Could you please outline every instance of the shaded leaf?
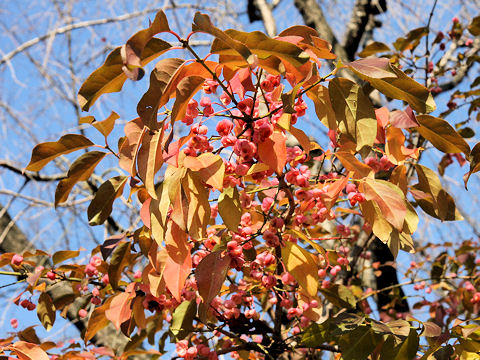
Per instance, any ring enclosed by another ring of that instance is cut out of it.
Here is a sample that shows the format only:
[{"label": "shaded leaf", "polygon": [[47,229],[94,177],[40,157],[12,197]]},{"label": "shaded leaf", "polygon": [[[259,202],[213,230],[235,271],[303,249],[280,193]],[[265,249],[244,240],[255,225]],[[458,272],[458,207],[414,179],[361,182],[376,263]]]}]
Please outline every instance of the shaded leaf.
[{"label": "shaded leaf", "polygon": [[355,330],[348,332],[340,337],[339,344],[342,351],[342,357],[346,360],[366,360],[371,354],[378,344],[381,338],[381,335],[377,334],[368,326],[358,326]]},{"label": "shaded leaf", "polygon": [[317,347],[327,342],[330,337],[330,332],[332,331],[329,319],[321,324],[313,323],[306,328],[303,332],[301,340],[301,344],[307,347],[311,347],[312,348]]},{"label": "shaded leaf", "polygon": [[200,262],[195,270],[195,278],[197,282],[198,291],[206,307],[208,308],[211,302],[219,293],[226,278],[226,276],[230,267],[231,257],[227,254],[225,254],[221,251],[217,251],[209,254],[204,258]]},{"label": "shaded leaf", "polygon": [[[457,210],[453,199],[443,188],[437,174],[430,169],[417,163],[415,166],[417,173],[419,183],[413,186],[411,192],[417,202],[426,213],[441,220],[453,221],[454,220],[462,220],[463,218]],[[420,192],[414,191],[416,190],[420,190]]]},{"label": "shaded leaf", "polygon": [[144,71],[141,67],[143,66],[142,61],[142,57],[144,50],[148,43],[152,40],[153,36],[161,32],[168,32],[170,30],[166,16],[164,12],[161,10],[156,13],[154,21],[150,23],[150,26],[146,29],[139,31],[130,38],[121,48],[120,52],[124,65],[122,68],[127,77],[133,80],[139,80],[144,76]]},{"label": "shaded leaf", "polygon": [[99,225],[104,223],[110,215],[112,210],[114,200],[122,195],[123,189],[126,183],[127,177],[125,176],[116,176],[104,182],[97,191],[87,210],[89,223],[91,225]]},{"label": "shaded leaf", "polygon": [[58,156],[63,155],[94,145],[91,141],[82,135],[72,134],[63,135],[57,142],[47,142],[36,145],[32,151],[32,156],[30,161],[25,170],[36,171],[40,170],[49,162]]},{"label": "shaded leaf", "polygon": [[463,152],[468,157],[470,153],[470,147],[463,138],[448,122],[442,119],[428,115],[418,115],[417,119],[421,126],[417,128],[420,134],[426,139],[432,143],[436,148],[445,153],[458,153]]},{"label": "shaded leaf", "polygon": [[411,30],[404,38],[400,37],[394,42],[394,46],[397,51],[402,52],[408,50],[413,51],[418,45],[423,37],[428,34],[429,30],[427,27],[421,27],[416,29]]},{"label": "shaded leaf", "polygon": [[182,180],[182,193],[181,191],[182,201],[185,201],[187,210],[186,227],[189,235],[194,239],[198,240],[204,237],[206,233],[206,228],[210,219],[211,211],[209,201],[209,190],[203,184],[198,173],[188,170],[185,177]]},{"label": "shaded leaf", "polygon": [[477,143],[473,148],[468,158],[468,159],[470,163],[470,167],[469,172],[464,175],[464,181],[465,187],[467,190],[467,184],[469,179],[471,175],[472,174],[477,172],[480,171],[480,143]]},{"label": "shaded leaf", "polygon": [[152,130],[148,133],[145,134],[142,140],[142,146],[139,150],[137,156],[138,172],[145,185],[146,190],[151,197],[155,199],[156,198],[155,183],[155,175],[159,170],[163,164],[162,147],[162,142],[164,135],[164,129],[162,126],[161,130],[154,131]]},{"label": "shaded leaf", "polygon": [[307,294],[311,296],[316,296],[318,287],[318,268],[313,255],[298,245],[291,242],[287,241],[285,245],[281,250],[282,254],[282,258],[286,268],[292,275]]},{"label": "shaded leaf", "polygon": [[468,30],[471,34],[475,36],[479,36],[480,34],[480,16],[476,16],[472,21],[470,25],[468,26]]},{"label": "shaded leaf", "polygon": [[196,315],[197,309],[196,303],[195,299],[190,301],[183,301],[175,310],[172,315],[172,319],[170,327],[170,330],[174,337],[175,341],[184,340],[194,329],[193,324],[193,320]]},{"label": "shaded leaf", "polygon": [[201,89],[205,79],[204,77],[196,76],[190,76],[186,77],[179,82],[176,91],[176,98],[172,109],[171,116],[172,121],[182,120],[185,116],[189,100]]},{"label": "shaded leaf", "polygon": [[442,329],[436,324],[432,322],[428,321],[423,323],[424,328],[421,334],[423,336],[432,337],[436,337],[441,335],[442,333]]},{"label": "shaded leaf", "polygon": [[81,181],[85,181],[89,179],[99,162],[108,154],[100,151],[91,151],[82,155],[72,163],[68,171],[66,178],[61,180],[58,184],[55,193],[55,206],[66,201],[67,201],[69,194],[77,182]]},{"label": "shaded leaf", "polygon": [[230,188],[225,188],[218,198],[218,211],[223,221],[227,228],[233,231],[238,231],[238,227],[240,223],[242,214],[242,209],[239,196],[239,193],[236,187],[228,187]]},{"label": "shaded leaf", "polygon": [[37,316],[44,327],[48,332],[51,329],[55,321],[56,315],[56,310],[52,300],[50,296],[46,292],[42,292],[39,297],[37,307]]},{"label": "shaded leaf", "polygon": [[127,241],[126,242],[122,242],[118,244],[113,252],[108,269],[109,281],[113,289],[115,290],[118,288],[118,284],[121,278],[123,270],[128,264],[128,256],[130,253],[131,243]]},{"label": "shaded leaf", "polygon": [[[103,65],[92,73],[85,81],[82,85],[78,93],[78,101],[83,111],[88,111],[90,108],[102,94],[115,92],[119,92],[127,78],[122,69],[124,65],[121,54],[121,47],[116,47],[108,56]],[[151,61],[172,47],[170,44],[162,40],[153,37],[146,45],[143,50],[141,56],[141,64],[144,66]]]},{"label": "shaded leaf", "polygon": [[354,294],[346,286],[339,284],[334,284],[327,288],[319,288],[320,292],[324,295],[327,300],[333,304],[341,308],[345,308],[354,309],[356,305],[356,300]]},{"label": "shaded leaf", "polygon": [[329,94],[331,103],[336,116],[339,131],[347,136],[355,142],[357,152],[363,148],[370,149],[375,140],[377,132],[377,122],[374,109],[369,99],[363,92],[359,85],[347,79],[341,78],[335,78],[329,82]]},{"label": "shaded leaf", "polygon": [[367,57],[373,55],[374,55],[380,52],[387,52],[392,50],[385,44],[381,42],[376,41],[372,41],[374,42],[371,42],[366,46],[364,48],[358,55],[363,58],[363,57]]}]

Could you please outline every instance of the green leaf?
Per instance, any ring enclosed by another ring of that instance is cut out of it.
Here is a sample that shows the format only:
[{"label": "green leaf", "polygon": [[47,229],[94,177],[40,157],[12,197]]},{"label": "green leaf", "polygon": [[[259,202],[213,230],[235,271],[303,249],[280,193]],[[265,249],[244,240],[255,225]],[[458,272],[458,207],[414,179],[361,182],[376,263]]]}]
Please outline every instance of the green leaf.
[{"label": "green leaf", "polygon": [[[104,64],[90,75],[82,85],[78,93],[78,101],[83,111],[88,111],[102,94],[117,92],[121,90],[127,77],[122,69],[124,65],[121,54],[121,47],[116,47],[108,56]],[[153,37],[145,46],[141,55],[141,65],[144,66],[151,61],[171,48],[170,44],[162,40]]]},{"label": "green leaf", "polygon": [[327,320],[321,324],[313,323],[306,328],[303,333],[300,343],[304,346],[313,348],[321,345],[329,341],[331,332],[332,331],[331,327],[330,320]]},{"label": "green leaf", "polygon": [[384,78],[375,78],[358,70],[350,65],[349,68],[358,76],[362,79],[369,82],[372,86],[388,97],[405,101],[416,111],[420,113],[428,113],[434,111],[436,107],[433,97],[427,88],[423,86],[408,76],[404,72],[393,66],[388,62],[384,62],[384,66],[382,70],[393,73],[394,77]]},{"label": "green leaf", "polygon": [[333,304],[341,308],[345,308],[354,309],[356,305],[356,300],[353,294],[350,289],[343,285],[339,284],[335,284],[327,288],[319,288],[320,292],[324,295],[327,300]]},{"label": "green leaf", "polygon": [[86,181],[92,174],[98,164],[104,157],[107,153],[99,151],[91,151],[82,155],[76,160],[73,163],[68,170],[67,177],[58,183],[55,194],[55,206],[66,201],[67,201],[69,193],[70,193],[76,183],[80,181]]},{"label": "green leaf", "polygon": [[285,245],[281,250],[283,261],[287,269],[307,294],[311,296],[316,296],[318,288],[318,267],[313,255],[295,243],[287,241]]},{"label": "green leaf", "polygon": [[374,41],[372,42],[371,42],[366,46],[364,48],[358,55],[363,58],[369,56],[374,55],[380,52],[387,52],[392,50],[385,44],[381,42]]},{"label": "green leaf", "polygon": [[436,148],[445,153],[458,153],[463,152],[468,157],[470,154],[470,147],[463,138],[448,122],[442,119],[428,115],[418,115],[417,119],[421,126],[417,128],[420,134],[426,139],[432,143]]},{"label": "green leaf", "polygon": [[238,226],[239,226],[242,214],[242,210],[239,197],[239,193],[236,187],[228,187],[230,188],[225,188],[218,198],[218,210],[221,217],[227,228],[233,231],[238,231]]},{"label": "green leaf", "polygon": [[82,135],[72,134],[68,134],[61,137],[58,141],[42,143],[35,146],[33,150],[31,159],[25,170],[34,171],[39,171],[50,161],[59,156],[94,145],[91,141]]},{"label": "green leaf", "polygon": [[170,330],[173,335],[175,341],[177,342],[186,338],[194,329],[193,324],[193,320],[196,314],[197,308],[195,299],[190,301],[184,301],[177,307],[173,313],[171,325]]},{"label": "green leaf", "polygon": [[46,292],[42,292],[39,297],[37,307],[37,315],[41,323],[48,332],[52,327],[55,321],[56,315],[56,310],[52,300],[50,296]]},{"label": "green leaf", "polygon": [[131,243],[127,241],[118,244],[113,252],[108,269],[109,282],[115,291],[118,287],[118,283],[120,279],[125,266],[128,264],[128,256],[130,253]]},{"label": "green leaf", "polygon": [[80,252],[79,250],[65,250],[63,251],[57,251],[57,252],[53,254],[52,259],[54,265],[55,265],[66,260],[79,256]]},{"label": "green leaf", "polygon": [[336,116],[339,131],[347,136],[356,143],[356,150],[360,152],[363,148],[370,149],[375,140],[377,131],[377,122],[374,109],[369,99],[357,84],[345,78],[334,78],[329,85],[329,94],[331,103]]},{"label": "green leaf", "polygon": [[100,186],[88,208],[87,212],[88,216],[89,224],[93,226],[103,224],[111,214],[114,200],[121,196],[128,177],[124,176],[116,176],[106,181]]},{"label": "green leaf", "polygon": [[417,333],[415,329],[410,329],[409,333],[407,338],[399,341],[398,337],[393,336],[389,336],[383,345],[380,355],[380,359],[399,360],[410,360],[415,359],[418,348],[419,343],[419,339]]},{"label": "green leaf", "polygon": [[342,335],[339,340],[339,344],[342,351],[342,355],[345,360],[366,360],[377,346],[382,337],[381,335],[377,334],[368,326],[359,326],[354,330]]}]

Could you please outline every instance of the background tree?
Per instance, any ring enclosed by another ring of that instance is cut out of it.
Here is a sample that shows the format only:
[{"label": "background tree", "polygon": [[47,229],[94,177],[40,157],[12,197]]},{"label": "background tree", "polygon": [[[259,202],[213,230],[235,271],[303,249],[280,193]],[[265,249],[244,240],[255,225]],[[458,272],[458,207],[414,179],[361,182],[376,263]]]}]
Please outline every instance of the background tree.
[{"label": "background tree", "polygon": [[[419,77],[420,81],[423,74],[425,84],[430,87],[438,91],[439,88],[447,90],[454,88],[459,85],[468,73],[469,69],[475,65],[475,55],[478,51],[478,44],[473,40],[469,41],[468,34],[462,36],[460,22],[453,21],[453,25],[449,23],[446,30],[450,30],[453,33],[449,36],[455,41],[443,41],[444,46],[449,46],[448,51],[441,50],[442,45],[442,41],[430,35],[430,43],[427,36],[428,31],[422,30],[418,30],[405,38],[403,43],[397,44],[396,51],[390,51],[378,44],[373,45],[369,48],[367,48],[370,52],[380,50],[389,55],[393,55],[394,59],[401,52],[403,56],[399,59],[400,65],[421,71],[416,73]],[[297,1],[294,5],[298,8],[304,17],[309,16],[304,21],[309,25],[313,25],[319,32],[322,37],[330,41],[334,46],[335,52],[342,58],[346,60],[351,59],[361,41],[374,34],[372,20],[374,25],[373,17],[378,13],[385,12],[385,4],[373,4],[369,2],[357,2],[355,6],[350,24],[348,27],[349,31],[347,37],[352,44],[346,42],[344,46],[339,45],[339,41],[335,40],[332,30],[325,26],[328,22],[329,17],[324,15],[321,8],[315,3],[309,5],[310,12],[302,11],[302,6],[307,5]],[[45,36],[40,35],[36,40],[29,42],[5,55],[2,61],[2,65],[7,69],[6,65],[10,65],[8,76],[21,82],[21,77],[17,76],[18,72],[15,72],[15,67],[12,66],[14,57],[23,52],[30,50],[30,46],[42,46],[44,41],[47,45],[50,38],[51,45],[56,32],[70,34],[70,30],[84,27],[91,26],[93,22],[88,22],[78,25],[68,25],[66,20],[67,25],[54,32],[51,32]],[[75,72],[70,68],[71,81],[58,80],[59,85],[53,87],[55,77],[49,76],[47,71],[55,71],[49,66],[51,62],[46,56],[41,65],[35,56],[30,56],[29,59],[41,75],[49,81],[51,87],[57,89],[57,93],[68,100],[65,84],[73,84],[77,81],[74,75]],[[138,223],[138,217],[135,212],[131,212],[133,207],[125,202],[126,209],[120,212],[120,217],[112,217],[108,219],[108,224],[107,231],[115,232],[119,233],[124,223],[123,227]],[[68,162],[63,164],[58,162],[59,170],[52,170],[52,175],[47,175],[26,174],[15,179],[32,183],[30,180],[35,180],[37,185],[41,181],[46,184],[50,181],[58,179],[65,176],[62,172],[69,167]],[[72,236],[69,232],[64,231],[65,240],[58,237],[59,230],[56,226],[51,229],[52,236],[48,236],[46,232],[45,237],[58,239],[59,244],[67,240],[67,246],[74,250],[81,243],[85,243],[82,237],[86,232],[78,232]],[[275,33],[275,22],[272,22],[272,13],[268,11],[271,7],[261,2],[255,2],[255,5],[264,22],[267,32],[273,36]],[[456,98],[461,99],[465,98],[465,103],[464,107],[471,105],[472,111],[475,107],[475,92],[468,93],[469,89],[465,90],[460,85],[459,92],[455,94]],[[99,178],[94,178],[88,182],[83,194],[96,190],[102,182]],[[79,110],[76,104],[74,95],[78,86],[71,85],[70,90],[71,95],[69,103],[74,109],[78,120]],[[22,196],[26,200],[38,205],[47,205],[49,204],[36,199],[31,193],[24,195],[20,193],[15,196]],[[19,120],[18,112],[10,106],[3,105],[7,112],[9,121],[13,119]],[[122,17],[99,21],[97,23],[114,22],[126,18],[134,18],[145,13],[139,12]],[[467,135],[471,133],[471,122],[462,124],[461,123],[454,120],[453,124],[460,123],[459,127],[462,133]],[[78,210],[72,209],[71,221],[78,227],[78,222],[82,222],[81,218],[75,216],[83,210]],[[6,245],[13,242],[7,241],[6,235],[12,235],[10,231],[13,225],[13,221],[9,221],[4,234],[5,240],[1,243]],[[20,120],[17,126],[23,126],[22,136],[28,133],[32,134],[32,130],[33,126],[26,127]],[[282,11],[281,5],[284,5],[283,11],[289,11],[293,4],[272,4],[277,7],[275,11]],[[21,169],[10,162],[2,164],[10,171],[15,171]],[[424,38],[428,44],[426,48],[421,46],[417,47],[416,41]],[[60,224],[70,218],[65,213],[60,213],[59,219]],[[101,233],[91,233],[90,239],[97,237],[99,244],[103,237]],[[433,49],[431,42],[435,42],[437,52],[429,55],[429,45]],[[8,195],[13,195],[10,189],[13,188],[11,184],[7,184],[6,190],[2,192]],[[191,6],[187,6],[171,5],[177,8],[175,11],[183,11]],[[450,162],[451,156],[447,154],[443,160],[443,167]],[[416,50],[421,58],[420,60],[414,56],[409,54],[409,50]],[[58,60],[51,63],[60,68],[67,69],[66,64],[58,64]],[[433,74],[438,79],[439,83],[438,87],[431,83]],[[78,62],[69,56],[69,66],[76,66]],[[427,24],[429,29],[432,17],[428,19],[422,19],[423,25]],[[15,220],[20,219],[24,215],[26,210],[20,210]],[[77,42],[69,40],[67,35],[66,44],[71,47]],[[32,233],[39,233],[32,225],[31,220],[29,223]],[[6,133],[9,139],[4,143],[9,144],[13,138],[7,131]],[[449,107],[453,109],[456,106],[452,103],[459,100],[451,99]],[[427,4],[430,6],[429,10],[433,16],[434,12],[433,4]],[[59,105],[58,109],[63,114],[66,108]],[[373,94],[373,101],[380,101],[377,95]],[[37,109],[42,108],[39,106],[34,106],[30,101],[28,105]],[[57,6],[57,11],[61,12],[65,11],[61,6]],[[460,114],[460,116],[466,116],[461,112],[456,111],[451,114]],[[8,198],[7,207],[10,207],[12,198]],[[46,111],[50,112],[52,107],[50,102]],[[12,129],[18,129],[18,127],[8,127],[8,131],[12,131]],[[455,70],[456,74],[445,71],[451,69]],[[53,137],[58,138],[63,131],[61,131]],[[78,201],[87,205],[87,200],[82,200]],[[419,139],[415,145],[419,145],[423,140]],[[441,13],[442,8],[438,7],[436,11]],[[223,16],[223,20],[228,20],[229,16]],[[468,212],[463,211],[464,215],[467,219]],[[72,2],[70,5],[71,12],[74,7]],[[15,103],[15,101],[6,101],[6,103]],[[46,51],[47,56],[53,52]],[[56,128],[65,129],[63,125]],[[74,22],[66,16],[70,23]],[[91,67],[85,72],[87,73],[91,71]],[[6,250],[9,251],[18,252],[18,250]],[[34,236],[32,241],[37,243]],[[72,317],[77,314],[74,310]],[[37,138],[34,142],[41,142]],[[16,186],[22,186],[23,191],[23,183]],[[324,9],[326,14],[329,9]],[[109,41],[107,36],[104,41]],[[65,249],[63,245],[59,248]],[[80,191],[79,196],[83,196]],[[9,27],[8,23],[4,26]],[[178,33],[182,34],[181,29]],[[202,42],[193,44],[202,44]],[[455,268],[455,262],[452,266]],[[235,16],[233,13],[229,15]],[[429,64],[432,60],[433,64]],[[442,82],[445,78],[446,82]],[[320,142],[321,137],[318,136]],[[41,191],[46,191],[42,188]],[[106,113],[104,117],[109,114]],[[317,15],[311,16],[316,13]],[[22,147],[25,147],[23,143]]]}]

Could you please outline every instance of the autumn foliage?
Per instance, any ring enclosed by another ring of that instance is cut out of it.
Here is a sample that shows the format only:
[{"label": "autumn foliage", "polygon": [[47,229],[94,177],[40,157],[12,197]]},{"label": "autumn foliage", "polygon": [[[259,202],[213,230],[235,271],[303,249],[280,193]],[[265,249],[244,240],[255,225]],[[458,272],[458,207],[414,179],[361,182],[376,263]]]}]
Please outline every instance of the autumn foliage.
[{"label": "autumn foliage", "polygon": [[[329,45],[309,26],[293,26],[272,39],[261,32],[223,31],[214,26],[206,14],[196,13],[191,32],[185,40],[170,30],[165,14],[160,11],[148,28],[137,32],[122,46],[112,51],[103,64],[86,79],[79,91],[78,100],[82,110],[88,111],[103,94],[121,91],[126,80],[142,80],[145,65],[172,50],[185,49],[192,55],[190,59],[161,57],[148,78],[149,87],[137,104],[138,117],[127,122],[121,139],[110,136],[119,116],[114,112],[101,122],[88,115],[80,121],[94,126],[106,140],[97,145],[83,135],[71,134],[35,147],[26,171],[39,171],[56,157],[89,148],[72,163],[66,178],[59,182],[55,195],[55,205],[65,202],[76,183],[88,180],[105,157],[115,157],[124,173],[104,181],[88,207],[88,222],[93,226],[105,224],[115,213],[116,199],[126,194],[141,220],[92,250],[89,264],[73,263],[79,251],[61,251],[52,255],[52,268],[35,268],[34,257],[48,253],[2,254],[0,265],[9,265],[27,280],[26,293],[40,294],[36,306],[40,322],[48,330],[58,314],[64,315],[74,299],[54,304],[47,291],[56,282],[68,282],[76,295],[89,301],[77,314],[86,321],[83,350],[95,357],[102,355],[123,359],[140,354],[161,355],[168,336],[176,346],[176,357],[188,359],[216,359],[223,353],[240,359],[276,359],[289,354],[311,359],[326,351],[344,359],[411,359],[447,351],[468,360],[480,349],[478,322],[470,322],[479,311],[480,289],[475,277],[480,265],[473,255],[479,243],[467,242],[463,246],[464,261],[448,259],[448,244],[435,244],[445,248],[444,256],[411,266],[407,275],[419,290],[427,288],[444,292],[436,302],[421,301],[413,309],[430,309],[430,319],[395,311],[395,286],[385,291],[392,293],[392,302],[373,317],[370,300],[379,293],[363,283],[362,274],[376,265],[368,261],[367,244],[360,249],[354,247],[362,236],[365,245],[377,238],[386,244],[395,258],[400,251],[424,251],[415,247],[412,237],[417,228],[419,210],[444,222],[462,219],[450,194],[444,190],[437,172],[417,162],[428,145],[450,156],[470,160],[465,186],[471,174],[479,170],[479,146],[472,150],[461,134],[445,120],[428,114],[436,109],[431,89],[419,84],[397,66],[402,53],[417,45],[411,36],[394,48],[365,48],[363,58],[349,63],[338,62]],[[24,359],[48,359],[47,352],[57,359],[77,359],[81,350],[67,349],[60,353],[50,343],[36,344],[13,337],[1,341],[3,352]],[[111,324],[131,340],[121,350],[95,346],[94,335]],[[307,111],[317,116],[316,122],[329,136],[323,147],[311,138],[303,121]],[[188,42],[198,31],[214,37],[209,55],[202,58]],[[397,100],[395,110],[372,105],[372,92]],[[417,281],[416,270],[424,265],[436,269],[426,283]],[[162,39],[171,37],[181,44],[177,47]],[[17,299],[19,306],[32,307],[22,300],[22,293]],[[325,70],[327,61],[334,62],[333,71]],[[385,57],[370,57],[383,50]]]}]

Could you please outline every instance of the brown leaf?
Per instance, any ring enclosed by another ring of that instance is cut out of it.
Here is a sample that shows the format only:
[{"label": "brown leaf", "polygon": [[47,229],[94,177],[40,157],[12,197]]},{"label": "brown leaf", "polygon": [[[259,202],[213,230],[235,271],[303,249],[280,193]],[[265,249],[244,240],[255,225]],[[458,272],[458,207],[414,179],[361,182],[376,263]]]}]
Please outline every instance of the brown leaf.
[{"label": "brown leaf", "polygon": [[72,134],[68,134],[61,137],[58,141],[42,143],[35,146],[33,150],[31,159],[25,170],[36,171],[40,170],[49,162],[58,156],[63,155],[94,145],[91,141],[82,135]]},{"label": "brown leaf", "polygon": [[109,282],[114,290],[118,289],[118,285],[122,275],[123,270],[128,264],[128,257],[130,253],[131,245],[130,241],[126,241],[118,244],[113,251],[112,255],[108,269]]},{"label": "brown leaf", "polygon": [[361,59],[345,64],[356,72],[360,73],[368,77],[381,79],[384,78],[396,78],[396,74],[391,71],[390,63],[389,59],[385,58],[369,58],[365,59]]},{"label": "brown leaf", "polygon": [[112,111],[110,115],[104,120],[100,121],[96,121],[95,117],[91,116],[88,116],[80,118],[79,124],[87,123],[92,125],[93,126],[106,138],[110,134],[114,127],[115,123],[116,120],[120,117],[116,112]]},{"label": "brown leaf", "polygon": [[469,156],[470,167],[469,172],[464,175],[464,181],[465,187],[467,190],[467,184],[469,179],[471,175],[472,174],[477,172],[480,171],[480,143],[477,143],[473,148]]},{"label": "brown leaf", "polygon": [[220,41],[226,46],[234,50],[236,54],[238,54],[243,57],[248,64],[252,65],[255,61],[254,57],[247,46],[236,40],[235,40],[218,28],[213,25],[208,15],[196,12],[192,26],[192,31],[198,31],[210,34]]},{"label": "brown leaf", "polygon": [[55,206],[66,201],[67,201],[69,194],[77,182],[81,181],[85,181],[89,179],[99,162],[108,154],[100,151],[91,151],[82,155],[76,160],[72,164],[68,170],[67,177],[58,183],[55,194]]},{"label": "brown leaf", "polygon": [[420,115],[416,117],[420,125],[417,129],[422,136],[429,141],[439,150],[445,153],[458,153],[463,152],[468,157],[470,154],[470,147],[460,134],[458,134],[454,128],[446,121],[442,119],[428,115]]},{"label": "brown leaf", "polygon": [[185,116],[189,100],[200,90],[204,82],[205,78],[200,76],[190,76],[186,77],[179,82],[176,91],[176,98],[172,109],[171,116],[172,121],[182,120]]},{"label": "brown leaf", "polygon": [[88,208],[87,212],[90,225],[99,225],[104,223],[110,215],[113,205],[114,200],[122,195],[123,189],[128,178],[125,176],[116,176],[106,181],[100,186]]},{"label": "brown leaf", "polygon": [[369,82],[372,86],[388,97],[405,101],[416,111],[420,113],[428,113],[435,110],[436,106],[432,96],[428,89],[423,86],[392,65],[385,62],[384,70],[392,73],[396,77],[382,78],[375,78],[363,73],[355,68],[350,66],[349,68],[351,69],[362,79]]},{"label": "brown leaf", "polygon": [[[85,81],[82,85],[78,93],[78,101],[83,111],[88,111],[90,108],[102,94],[116,92],[120,92],[127,77],[122,69],[124,66],[121,54],[121,47],[116,47],[108,56],[103,65],[92,73]],[[143,66],[171,48],[170,44],[162,40],[153,37],[145,46],[141,55],[141,64]]]},{"label": "brown leaf", "polygon": [[44,327],[48,332],[51,329],[55,321],[56,315],[56,310],[52,300],[50,296],[46,292],[42,292],[39,297],[37,307],[37,316]]},{"label": "brown leaf", "polygon": [[55,265],[68,259],[70,259],[79,256],[80,252],[79,250],[66,250],[64,251],[58,251],[53,254],[52,257],[53,264]]},{"label": "brown leaf", "polygon": [[200,262],[195,270],[195,277],[199,293],[204,303],[208,307],[213,299],[218,295],[226,278],[227,273],[230,267],[231,259],[228,254],[224,255],[222,251],[217,251],[209,254],[204,258]]}]

